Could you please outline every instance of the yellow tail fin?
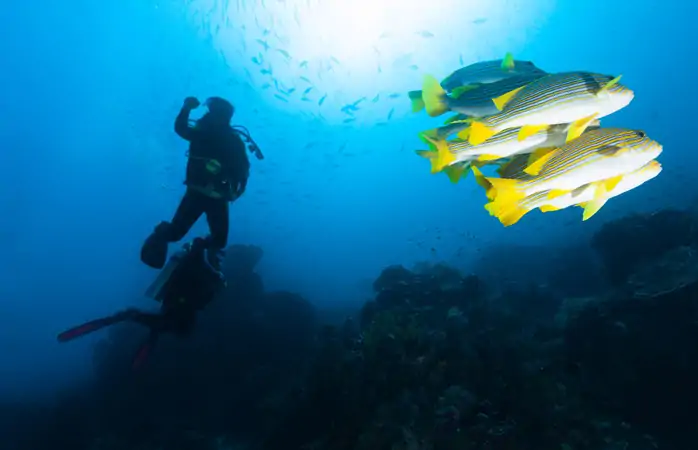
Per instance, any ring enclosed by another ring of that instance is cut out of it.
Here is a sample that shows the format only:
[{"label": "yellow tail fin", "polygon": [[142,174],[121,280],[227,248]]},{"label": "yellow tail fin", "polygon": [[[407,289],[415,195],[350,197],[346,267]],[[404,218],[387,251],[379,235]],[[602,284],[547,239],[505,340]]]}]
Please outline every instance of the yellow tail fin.
[{"label": "yellow tail fin", "polygon": [[445,113],[449,110],[447,103],[447,97],[446,93],[439,83],[437,79],[428,75],[424,77],[422,93],[422,97],[428,116],[435,117]]},{"label": "yellow tail fin", "polygon": [[411,101],[412,111],[413,113],[417,113],[425,108],[424,102],[422,98],[422,91],[417,90],[415,91],[408,91],[408,95]]},{"label": "yellow tail fin", "polygon": [[497,217],[502,224],[506,227],[510,226],[516,223],[529,211],[517,203],[511,204],[504,204],[496,200],[485,205],[485,209],[493,216]]},{"label": "yellow tail fin", "polygon": [[430,147],[436,154],[434,158],[430,159],[432,163],[431,172],[435,173],[439,172],[456,161],[455,155],[449,150],[447,142],[442,139],[433,139],[422,134],[422,138],[429,143]]},{"label": "yellow tail fin", "polygon": [[505,205],[514,205],[526,196],[518,190],[519,186],[518,180],[492,177],[485,177],[485,180],[492,185],[495,200],[498,204]]}]

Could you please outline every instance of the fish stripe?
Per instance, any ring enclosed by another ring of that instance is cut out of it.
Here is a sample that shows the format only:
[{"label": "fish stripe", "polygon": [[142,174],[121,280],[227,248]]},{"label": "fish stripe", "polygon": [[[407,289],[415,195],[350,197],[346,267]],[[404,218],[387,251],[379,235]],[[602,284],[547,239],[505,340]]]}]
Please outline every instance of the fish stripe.
[{"label": "fish stripe", "polygon": [[[552,74],[539,79],[528,85],[516,95],[502,111],[483,120],[484,124],[492,127],[503,123],[515,117],[553,105],[564,104],[584,97],[596,95],[603,86],[614,79],[610,76],[583,72],[569,72],[571,73]],[[618,82],[614,86],[610,86],[609,91],[621,91],[627,89]]]},{"label": "fish stripe", "polygon": [[547,181],[603,157],[599,150],[606,147],[634,147],[646,143],[653,142],[643,134],[639,136],[638,131],[614,128],[603,128],[586,133],[579,138],[559,148],[558,153],[546,163],[538,175],[533,176],[520,172],[512,177],[521,180],[527,185]]}]

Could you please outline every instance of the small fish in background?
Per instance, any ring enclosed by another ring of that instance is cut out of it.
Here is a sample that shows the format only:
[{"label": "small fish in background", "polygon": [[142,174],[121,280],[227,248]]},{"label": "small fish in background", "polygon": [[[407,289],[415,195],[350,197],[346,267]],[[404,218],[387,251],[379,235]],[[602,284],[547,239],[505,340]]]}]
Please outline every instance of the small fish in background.
[{"label": "small fish in background", "polygon": [[392,93],[388,95],[388,98],[393,99],[401,98],[402,94],[396,93]]},{"label": "small fish in background", "polygon": [[379,39],[386,39],[392,37],[392,35],[388,32],[384,32],[380,35]]},{"label": "small fish in background", "polygon": [[[308,66],[308,61],[304,61],[306,60],[302,61],[299,65],[299,68],[307,68]],[[301,78],[303,78],[302,76]]]},{"label": "small fish in background", "polygon": [[281,49],[277,49],[277,53],[278,52],[287,59],[291,59],[291,55],[285,50]]},{"label": "small fish in background", "polygon": [[434,34],[426,30],[423,30],[416,33],[417,34],[422,37],[427,38],[433,38],[434,36]]},{"label": "small fish in background", "polygon": [[271,87],[272,86],[268,83],[263,83],[265,84],[261,85],[261,89],[267,89]]},{"label": "small fish in background", "polygon": [[308,83],[311,83],[312,85],[312,81],[308,78],[304,76],[300,76],[299,78],[304,81]]},{"label": "small fish in background", "polygon": [[345,119],[344,118],[343,123],[346,123],[345,124],[354,122],[357,119],[354,117],[352,117],[350,118]]},{"label": "small fish in background", "polygon": [[332,61],[336,64],[339,65],[341,65],[340,61],[336,58],[333,56],[331,56],[330,59]]},{"label": "small fish in background", "polygon": [[372,99],[372,103],[377,103],[380,99],[380,94],[378,94]]},{"label": "small fish in background", "polygon": [[266,29],[264,29],[263,32],[263,36],[265,37],[270,35],[271,31],[272,30]]},{"label": "small fish in background", "polygon": [[392,108],[389,112],[387,116],[387,120],[390,120],[393,116],[395,112],[395,108]]},{"label": "small fish in background", "polygon": [[270,47],[267,41],[260,39],[256,39],[256,43],[257,41],[263,47],[265,51],[268,51]]},{"label": "small fish in background", "polygon": [[266,75],[273,75],[272,68],[270,65],[268,69],[261,69],[260,72],[261,74]]},{"label": "small fish in background", "polygon": [[327,94],[326,94],[320,98],[317,105],[322,106],[325,101],[327,97]]},{"label": "small fish in background", "polygon": [[415,64],[409,66],[409,69],[414,70],[419,70],[419,67]]},{"label": "small fish in background", "polygon": [[313,87],[311,86],[307,88],[303,91],[303,95],[305,95],[312,91],[313,89]]},{"label": "small fish in background", "polygon": [[279,94],[274,94],[274,98],[275,97],[280,100],[284,102],[288,103],[288,99],[285,97]]},{"label": "small fish in background", "polygon": [[262,65],[262,61],[255,56],[256,57],[252,57],[251,60],[254,64],[258,65]]},{"label": "small fish in background", "polygon": [[478,18],[472,21],[472,23],[476,25],[478,25],[486,23],[488,19],[486,18]]}]

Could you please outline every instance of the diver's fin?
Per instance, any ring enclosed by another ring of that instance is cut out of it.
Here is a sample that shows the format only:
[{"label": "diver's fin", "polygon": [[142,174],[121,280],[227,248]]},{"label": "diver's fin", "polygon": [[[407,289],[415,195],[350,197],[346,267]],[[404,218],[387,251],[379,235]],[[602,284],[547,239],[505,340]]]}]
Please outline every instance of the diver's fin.
[{"label": "diver's fin", "polygon": [[140,369],[148,358],[159,337],[158,333],[154,331],[151,331],[147,339],[141,345],[138,349],[133,359],[132,364],[132,368],[136,370]]},{"label": "diver's fin", "polygon": [[126,311],[115,314],[111,316],[93,320],[67,330],[61,333],[57,337],[58,342],[67,342],[94,332],[104,328],[129,319],[132,314],[132,310],[126,310]]},{"label": "diver's fin", "polygon": [[163,268],[167,259],[168,245],[167,232],[170,225],[168,222],[162,222],[157,226],[152,234],[147,238],[142,247],[140,256],[142,262],[151,267],[157,269]]}]

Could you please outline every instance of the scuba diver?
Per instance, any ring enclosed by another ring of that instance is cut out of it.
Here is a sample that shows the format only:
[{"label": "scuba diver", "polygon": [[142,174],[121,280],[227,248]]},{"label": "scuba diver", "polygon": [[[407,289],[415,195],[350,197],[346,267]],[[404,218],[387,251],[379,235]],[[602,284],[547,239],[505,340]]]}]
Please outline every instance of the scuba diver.
[{"label": "scuba diver", "polygon": [[199,100],[194,97],[187,97],[175,121],[175,132],[190,143],[185,178],[186,191],[171,221],[160,223],[146,240],[141,250],[141,260],[150,267],[161,269],[167,260],[168,243],[182,240],[202,214],[206,215],[211,237],[206,253],[210,264],[219,271],[223,250],[227,244],[229,229],[229,203],[240,197],[245,191],[249,175],[250,163],[246,153],[246,143],[258,159],[263,159],[261,152],[246,128],[230,125],[235,109],[231,103],[221,97],[211,97],[203,104],[208,108],[208,112],[191,125],[189,119],[190,112],[200,106]]},{"label": "scuba diver", "polygon": [[206,250],[211,245],[206,238],[195,238],[192,243],[184,245],[183,249],[172,256],[157,278],[146,291],[146,295],[162,303],[159,312],[146,312],[135,309],[128,309],[104,318],[93,320],[60,333],[57,338],[59,342],[66,342],[118,323],[129,322],[140,324],[149,329],[149,336],[139,348],[133,361],[134,368],[138,368],[145,360],[162,333],[170,333],[183,337],[189,335],[194,328],[197,312],[205,307],[226,284],[219,271],[210,265],[206,257]]}]

